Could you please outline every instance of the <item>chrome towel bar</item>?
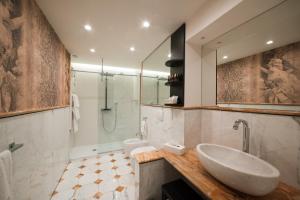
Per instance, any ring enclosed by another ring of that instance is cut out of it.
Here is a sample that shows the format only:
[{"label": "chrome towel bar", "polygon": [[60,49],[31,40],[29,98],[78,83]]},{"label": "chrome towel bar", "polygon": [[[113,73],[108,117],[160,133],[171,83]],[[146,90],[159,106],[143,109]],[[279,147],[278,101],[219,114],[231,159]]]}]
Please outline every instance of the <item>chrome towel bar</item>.
[{"label": "chrome towel bar", "polygon": [[24,144],[17,144],[14,142],[8,145],[10,146],[8,147],[9,151],[13,152],[24,146]]}]

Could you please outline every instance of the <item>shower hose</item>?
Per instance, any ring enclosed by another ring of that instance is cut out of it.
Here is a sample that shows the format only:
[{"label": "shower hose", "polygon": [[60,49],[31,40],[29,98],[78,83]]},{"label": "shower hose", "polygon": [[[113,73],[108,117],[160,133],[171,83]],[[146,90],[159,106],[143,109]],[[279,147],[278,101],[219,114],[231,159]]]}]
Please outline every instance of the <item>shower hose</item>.
[{"label": "shower hose", "polygon": [[104,112],[109,112],[107,111],[103,111],[103,110],[101,111],[102,115],[102,124],[103,128],[105,131],[106,132],[111,133],[115,131],[117,123],[117,117],[118,107],[118,103],[115,103],[115,107],[114,111],[115,109],[114,114],[115,112],[114,120],[114,124],[113,129],[110,130],[105,127]]}]

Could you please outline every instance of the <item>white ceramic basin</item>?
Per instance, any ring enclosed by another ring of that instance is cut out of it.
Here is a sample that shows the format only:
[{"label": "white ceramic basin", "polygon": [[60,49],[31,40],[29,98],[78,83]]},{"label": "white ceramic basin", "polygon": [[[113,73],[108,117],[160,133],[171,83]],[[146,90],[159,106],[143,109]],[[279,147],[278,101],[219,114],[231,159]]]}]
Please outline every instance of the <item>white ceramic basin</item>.
[{"label": "white ceramic basin", "polygon": [[123,143],[124,149],[126,154],[129,155],[132,150],[139,147],[146,146],[148,145],[148,141],[146,140],[142,140],[138,138],[129,138],[131,139],[124,140]]},{"label": "white ceramic basin", "polygon": [[267,194],[274,190],[278,185],[280,173],[277,169],[268,163],[250,154],[231,148],[213,144],[199,144],[196,148],[198,157],[204,167],[209,173],[220,181],[229,186],[235,189],[248,194],[256,196],[262,196]]}]

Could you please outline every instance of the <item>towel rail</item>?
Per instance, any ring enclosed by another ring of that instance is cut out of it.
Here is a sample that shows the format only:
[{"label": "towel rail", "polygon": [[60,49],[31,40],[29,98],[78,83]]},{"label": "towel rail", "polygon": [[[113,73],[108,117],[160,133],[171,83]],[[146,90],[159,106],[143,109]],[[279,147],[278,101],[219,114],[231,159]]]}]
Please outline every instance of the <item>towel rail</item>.
[{"label": "towel rail", "polygon": [[17,144],[14,142],[8,145],[10,146],[8,147],[9,151],[13,152],[19,149],[25,145],[23,144]]}]

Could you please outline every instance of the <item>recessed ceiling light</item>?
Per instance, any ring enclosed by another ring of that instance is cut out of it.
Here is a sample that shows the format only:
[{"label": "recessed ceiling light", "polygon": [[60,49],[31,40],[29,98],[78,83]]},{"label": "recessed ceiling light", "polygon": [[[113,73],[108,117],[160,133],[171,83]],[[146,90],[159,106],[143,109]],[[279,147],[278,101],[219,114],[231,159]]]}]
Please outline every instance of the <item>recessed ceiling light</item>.
[{"label": "recessed ceiling light", "polygon": [[94,53],[95,51],[96,53],[95,49],[90,49],[90,52]]},{"label": "recessed ceiling light", "polygon": [[268,45],[273,44],[273,42],[274,41],[270,40],[265,43]]},{"label": "recessed ceiling light", "polygon": [[171,53],[169,53],[168,56],[168,58],[171,58]]},{"label": "recessed ceiling light", "polygon": [[224,54],[223,59],[227,59],[228,57],[229,56],[225,55]]},{"label": "recessed ceiling light", "polygon": [[150,22],[148,21],[143,21],[143,27],[145,28],[149,28],[150,26]]},{"label": "recessed ceiling light", "polygon": [[85,30],[87,31],[91,31],[92,29],[91,25],[87,24],[85,25],[84,26]]},{"label": "recessed ceiling light", "polygon": [[130,46],[130,51],[133,51],[131,52],[135,51],[135,47],[133,45],[131,48]]}]

